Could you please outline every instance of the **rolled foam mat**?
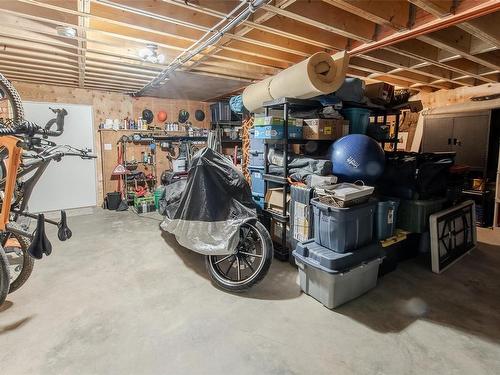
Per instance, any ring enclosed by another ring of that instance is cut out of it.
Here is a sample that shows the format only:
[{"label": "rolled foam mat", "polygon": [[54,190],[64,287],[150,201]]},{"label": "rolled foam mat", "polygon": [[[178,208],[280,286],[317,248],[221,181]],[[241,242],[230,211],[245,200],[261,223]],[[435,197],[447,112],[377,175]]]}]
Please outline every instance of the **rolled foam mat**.
[{"label": "rolled foam mat", "polygon": [[319,95],[331,93],[335,91],[340,87],[344,80],[347,67],[349,60],[348,56],[344,50],[332,56],[324,52],[318,52],[307,59],[293,66],[286,69],[275,75],[255,84],[249,85],[244,91],[242,96],[244,106],[250,111],[254,112],[262,107],[263,102],[283,97],[290,97],[304,99],[312,98]]}]

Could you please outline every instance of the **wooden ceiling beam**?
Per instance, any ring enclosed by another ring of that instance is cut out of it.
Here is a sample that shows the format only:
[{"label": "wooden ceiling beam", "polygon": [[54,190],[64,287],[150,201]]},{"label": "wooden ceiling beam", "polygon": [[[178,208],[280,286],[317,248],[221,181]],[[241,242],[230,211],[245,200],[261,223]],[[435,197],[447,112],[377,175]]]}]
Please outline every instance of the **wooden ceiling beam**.
[{"label": "wooden ceiling beam", "polygon": [[[89,26],[89,17],[78,16],[78,27],[77,33],[79,38],[78,43],[78,54],[79,76],[79,87],[82,88],[84,87],[86,62],[86,35],[87,31],[86,31]],[[90,0],[77,0],[77,10],[82,13],[90,14]]]},{"label": "wooden ceiling beam", "polygon": [[147,82],[151,79],[148,77],[139,78],[137,77],[132,77],[115,72],[109,71],[104,73],[102,72],[98,72],[94,70],[88,70],[86,76],[100,79],[114,81],[119,82],[142,83]]},{"label": "wooden ceiling beam", "polygon": [[60,48],[49,45],[39,43],[35,41],[30,41],[21,39],[17,39],[14,35],[4,37],[0,35],[0,48],[4,51],[9,50],[14,50],[19,51],[23,50],[29,52],[30,54],[32,50],[35,54],[40,53],[48,54],[54,59],[60,59],[65,58],[64,61],[76,61],[75,58],[78,55],[74,52],[69,52]]},{"label": "wooden ceiling beam", "polygon": [[97,62],[92,61],[88,61],[86,70],[89,72],[108,73],[113,73],[124,76],[128,77],[137,78],[145,78],[145,77],[150,79],[155,77],[159,73],[152,71],[141,71],[140,73],[136,72],[133,73],[127,70],[122,69],[116,65],[106,65],[108,64],[101,65]]},{"label": "wooden ceiling beam", "polygon": [[428,13],[432,14],[433,16],[441,18],[452,14],[455,9],[455,5],[453,0],[407,0],[411,3],[422,9]]},{"label": "wooden ceiling beam", "polygon": [[417,60],[412,57],[396,53],[386,50],[375,50],[359,56],[364,59],[388,65],[395,69],[404,69],[414,73],[420,74],[437,79],[442,79],[451,83],[454,83],[454,72],[450,70],[427,63],[423,64],[421,60]]},{"label": "wooden ceiling beam", "polygon": [[66,73],[77,73],[77,69],[73,68],[63,68],[39,64],[34,60],[30,63],[21,62],[16,58],[11,60],[5,58],[5,55],[2,55],[2,59],[0,60],[0,64],[14,67],[24,69],[29,69],[49,71],[55,72]]},{"label": "wooden ceiling beam", "polygon": [[359,57],[352,57],[350,60],[349,66],[359,70],[370,72],[369,78],[375,78],[381,76],[389,76],[397,79],[406,80],[418,83],[422,83],[440,88],[450,88],[449,84],[432,85],[431,83],[434,79],[421,74],[416,73],[406,70],[403,68],[394,68],[378,62],[369,61]]},{"label": "wooden ceiling beam", "polygon": [[464,30],[477,37],[493,45],[498,48],[500,48],[500,12],[496,12],[484,16],[478,19],[475,19],[465,23],[457,25]]},{"label": "wooden ceiling beam", "polygon": [[[458,24],[457,27],[458,27],[472,35],[500,49],[500,30],[499,26],[500,20],[500,13],[496,12],[484,16],[479,19],[472,20]],[[454,12],[455,2],[451,0],[439,1],[413,0],[408,0],[411,2],[433,15],[440,18],[446,17]]]},{"label": "wooden ceiling beam", "polygon": [[313,26],[322,30],[328,31],[348,38],[365,42],[369,42],[373,40],[375,33],[375,24],[361,17],[356,16],[340,9],[334,10],[328,4],[316,2],[313,6],[306,2],[299,2],[293,4],[286,9],[282,9],[269,4],[262,7],[264,10]]},{"label": "wooden ceiling beam", "polygon": [[19,64],[20,66],[24,63],[35,66],[42,66],[49,67],[53,69],[60,69],[76,71],[78,69],[76,63],[70,63],[62,62],[55,60],[49,61],[44,59],[47,55],[43,54],[44,58],[38,58],[38,55],[34,55],[33,52],[26,51],[22,50],[18,52],[28,52],[28,57],[22,55],[15,50],[8,49],[2,52],[1,56],[1,60],[7,62],[11,62],[14,64]]},{"label": "wooden ceiling beam", "polygon": [[45,80],[48,82],[55,83],[59,82],[64,83],[78,84],[78,78],[76,75],[74,78],[62,77],[56,77],[51,75],[41,74],[22,72],[22,73],[5,69],[1,72],[10,79],[9,77],[12,77],[12,79],[23,79],[41,80],[41,81]]},{"label": "wooden ceiling beam", "polygon": [[427,62],[462,74],[469,74],[485,82],[490,82],[492,81],[478,75],[477,69],[463,69],[454,65],[452,61],[445,63],[438,61],[439,51],[437,47],[428,44],[419,40],[413,40],[411,41],[404,41],[386,48],[387,50]]},{"label": "wooden ceiling beam", "polygon": [[238,78],[242,78],[248,80],[249,82],[258,81],[263,79],[267,77],[267,75],[258,74],[254,74],[246,72],[239,70],[227,69],[227,68],[210,65],[204,63],[197,66],[193,71],[199,71],[218,74],[219,75],[223,75],[231,79]]},{"label": "wooden ceiling beam", "polygon": [[477,18],[500,10],[500,2],[497,0],[486,0],[482,1],[470,0],[463,0],[455,7],[455,13],[443,18],[431,18],[434,16],[426,17],[422,17],[416,20],[412,28],[410,29],[395,33],[393,30],[382,30],[378,33],[378,37],[377,41],[361,43],[357,42],[353,43],[353,47],[350,52],[354,55],[381,48],[384,48],[394,44],[409,40],[431,32],[444,29],[454,25],[472,20]]},{"label": "wooden ceiling beam", "polygon": [[420,40],[434,46],[462,56],[472,61],[490,68],[493,69],[499,69],[499,64],[493,64],[489,61],[482,59],[471,53],[471,40],[474,38],[469,34],[465,33],[457,28],[449,28],[441,30],[432,33],[420,36],[417,38]]},{"label": "wooden ceiling beam", "polygon": [[[307,56],[311,54],[311,47],[303,43],[292,40],[288,40],[285,46],[283,42],[284,37],[269,36],[261,38],[249,38],[229,33],[225,33],[226,38],[254,45],[258,48],[263,47],[270,49],[271,51],[267,50],[265,53],[271,55],[275,51],[280,51],[301,56]],[[122,1],[118,6],[125,5],[127,14],[123,15],[122,21],[127,20],[136,24],[150,27],[159,28],[165,27],[165,22],[175,22],[174,17],[167,17],[162,14],[158,14],[158,12],[168,13],[172,7],[167,10],[157,7],[154,9],[155,13],[145,10],[147,2],[141,1],[126,2]],[[209,21],[201,19],[199,14],[194,15],[190,12],[184,11],[182,15],[183,20],[178,24],[184,28],[190,28],[198,31],[193,35],[191,32],[190,42],[194,42],[200,38],[204,32],[208,32],[218,18],[219,17],[210,17]],[[101,7],[110,6],[109,4],[96,2],[98,9],[93,9],[93,13],[105,18],[112,19],[116,18],[116,13],[110,12],[104,13]],[[190,22],[194,17],[197,21],[197,23]],[[244,51],[249,48],[245,46],[240,49]],[[177,17],[182,17],[177,10]],[[177,33],[183,32],[180,29]]]},{"label": "wooden ceiling beam", "polygon": [[79,85],[78,84],[77,82],[73,83],[67,83],[55,81],[46,80],[42,79],[32,79],[20,77],[12,77],[11,75],[10,79],[8,76],[8,80],[13,81],[14,86],[16,86],[15,82],[23,82],[38,85],[45,85],[50,84],[54,86],[58,86],[75,88]]},{"label": "wooden ceiling beam", "polygon": [[[234,35],[241,36],[245,35],[252,30],[258,30],[282,37],[288,38],[292,40],[298,41],[318,47],[329,49],[339,48],[331,45],[333,37],[326,41],[318,40],[318,36],[317,30],[313,32],[304,32],[304,29],[291,27],[289,28],[275,27],[264,25],[278,17],[273,13],[264,11],[260,9],[240,26],[235,29]],[[200,12],[222,19],[226,17],[226,13],[220,11],[215,9],[201,6],[193,2],[185,2],[182,0],[161,0],[164,2],[172,4],[192,10],[194,9]],[[298,0],[275,0],[274,6],[284,9]],[[225,2],[212,2],[210,6],[217,6]]]},{"label": "wooden ceiling beam", "polygon": [[[252,26],[246,24],[238,28],[237,26],[232,36],[238,36],[238,37],[247,35],[251,32],[253,33],[261,31],[260,25],[264,22],[274,17],[275,15],[269,12],[262,12],[262,9],[257,10],[262,13],[258,16],[255,16],[252,22]],[[232,39],[221,38],[214,46],[202,56],[193,60],[195,60],[192,64],[188,64],[186,68],[188,71],[207,61],[212,57],[220,53],[224,48],[232,43]],[[279,8],[285,8],[295,2],[297,0],[279,0],[274,3]],[[222,13],[212,10],[214,14],[220,17]],[[259,29],[255,28],[259,26]],[[269,35],[272,37],[275,35]]]},{"label": "wooden ceiling beam", "polygon": [[37,77],[51,77],[63,80],[72,80],[77,78],[77,72],[70,73],[49,71],[43,69],[33,70],[28,71],[24,69],[6,65],[0,62],[0,71],[6,73],[16,74]]},{"label": "wooden ceiling beam", "polygon": [[353,1],[345,0],[321,0],[326,3],[363,18],[377,24],[386,26],[396,30],[404,30],[408,28],[409,14],[409,5],[408,1],[399,0],[395,1],[387,0],[378,1],[362,0]]}]

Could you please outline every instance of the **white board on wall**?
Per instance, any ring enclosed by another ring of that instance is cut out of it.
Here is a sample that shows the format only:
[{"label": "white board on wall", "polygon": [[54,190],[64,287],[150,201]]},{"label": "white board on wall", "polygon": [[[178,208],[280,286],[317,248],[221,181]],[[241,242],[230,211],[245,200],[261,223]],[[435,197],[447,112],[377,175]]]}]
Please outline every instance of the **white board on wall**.
[{"label": "white board on wall", "polygon": [[[52,161],[35,187],[28,205],[30,212],[44,212],[62,209],[69,209],[96,206],[97,202],[96,177],[96,160],[86,160],[73,156],[66,156],[59,162]],[[31,102],[23,102],[26,119],[43,126],[56,115],[48,108],[65,108],[69,114],[65,117],[64,132],[60,137],[49,138],[59,145],[69,145],[79,148],[90,148],[95,151],[94,143],[92,107],[85,105]],[[55,130],[55,123],[51,129]]]}]

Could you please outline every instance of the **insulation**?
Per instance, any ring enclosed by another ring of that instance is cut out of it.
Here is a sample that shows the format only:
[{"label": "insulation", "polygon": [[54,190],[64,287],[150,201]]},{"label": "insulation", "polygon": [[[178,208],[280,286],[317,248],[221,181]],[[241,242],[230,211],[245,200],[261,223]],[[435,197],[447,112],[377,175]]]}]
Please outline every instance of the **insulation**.
[{"label": "insulation", "polygon": [[243,104],[250,111],[255,112],[262,107],[263,102],[283,97],[288,97],[306,99],[336,91],[343,83],[349,59],[345,51],[331,56],[324,52],[318,52],[307,59],[293,66],[282,71],[274,76],[252,85],[248,86],[243,93]]}]

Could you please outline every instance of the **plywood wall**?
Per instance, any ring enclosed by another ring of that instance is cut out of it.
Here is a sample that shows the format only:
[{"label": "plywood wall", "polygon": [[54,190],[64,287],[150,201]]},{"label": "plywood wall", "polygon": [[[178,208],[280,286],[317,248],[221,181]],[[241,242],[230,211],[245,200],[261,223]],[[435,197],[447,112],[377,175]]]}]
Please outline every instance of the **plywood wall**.
[{"label": "plywood wall", "polygon": [[422,101],[424,108],[436,108],[454,104],[469,102],[472,97],[496,94],[500,94],[500,83],[493,83],[472,87],[462,87],[451,90],[441,90],[430,93],[422,92],[411,99],[413,99]]},{"label": "plywood wall", "polygon": [[[91,105],[93,109],[93,119],[95,152],[98,156],[98,204],[102,203],[104,193],[115,186],[116,182],[112,180],[107,170],[103,173],[103,162],[101,155],[110,160],[105,165],[116,163],[116,142],[112,136],[108,141],[113,144],[113,149],[105,152],[101,150],[101,142],[98,130],[99,124],[104,122],[106,118],[119,119],[131,118],[136,119],[141,116],[142,111],[146,108],[150,109],[156,114],[160,109],[167,112],[168,120],[176,121],[179,110],[184,109],[190,113],[190,120],[194,126],[208,128],[210,124],[210,116],[209,103],[193,101],[164,99],[147,97],[141,98],[133,98],[127,95],[117,93],[94,90],[39,84],[32,84],[13,81],[14,85],[19,92],[23,100],[32,101]],[[202,109],[206,114],[204,122],[195,121],[194,114],[197,109]],[[122,135],[117,133],[116,140]]]}]

